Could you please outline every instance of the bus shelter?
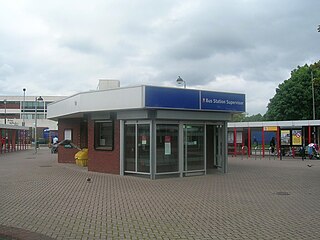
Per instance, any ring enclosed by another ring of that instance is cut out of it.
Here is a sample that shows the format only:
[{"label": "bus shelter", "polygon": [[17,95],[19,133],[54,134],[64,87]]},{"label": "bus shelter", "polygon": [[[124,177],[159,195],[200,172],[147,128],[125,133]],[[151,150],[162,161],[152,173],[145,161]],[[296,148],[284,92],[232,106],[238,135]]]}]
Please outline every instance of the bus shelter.
[{"label": "bus shelter", "polygon": [[1,124],[0,125],[0,154],[17,151],[19,150],[23,150],[27,149],[27,145],[29,142],[30,135],[30,131],[28,127],[11,125]]},{"label": "bus shelter", "polygon": [[307,147],[310,143],[319,144],[320,140],[319,133],[320,120],[302,120],[300,121],[277,121],[255,122],[228,122],[228,154],[233,156],[246,155],[249,157],[252,155],[260,155],[261,157],[270,156],[270,154],[274,155],[278,157],[283,156],[293,156],[293,158],[301,146]]}]

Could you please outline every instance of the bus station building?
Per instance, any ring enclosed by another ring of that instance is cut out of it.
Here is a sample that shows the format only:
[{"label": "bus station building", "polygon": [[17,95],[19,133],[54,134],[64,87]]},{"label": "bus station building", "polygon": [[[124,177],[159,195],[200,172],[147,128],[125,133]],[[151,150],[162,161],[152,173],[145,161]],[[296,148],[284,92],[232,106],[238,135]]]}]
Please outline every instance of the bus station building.
[{"label": "bus station building", "polygon": [[182,177],[207,173],[211,169],[217,169],[223,173],[227,173],[228,165],[227,124],[231,119],[233,113],[245,112],[245,94],[219,92],[181,88],[174,88],[142,85],[144,86],[115,88],[113,89],[82,92],[55,102],[48,105],[48,119],[58,121],[58,128],[59,140],[66,140],[73,144],[60,145],[58,151],[58,162],[65,163],[75,163],[74,155],[81,149],[88,148],[88,170],[92,171],[124,175],[139,175],[154,179],[167,175]]}]

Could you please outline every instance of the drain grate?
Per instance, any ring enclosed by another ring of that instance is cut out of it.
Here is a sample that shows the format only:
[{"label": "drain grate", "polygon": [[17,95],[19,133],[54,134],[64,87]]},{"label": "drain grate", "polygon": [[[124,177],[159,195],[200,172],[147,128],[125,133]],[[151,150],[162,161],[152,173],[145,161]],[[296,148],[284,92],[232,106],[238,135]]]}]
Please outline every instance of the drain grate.
[{"label": "drain grate", "polygon": [[278,195],[282,195],[282,196],[286,195],[290,195],[290,193],[286,192],[277,192],[274,194]]}]

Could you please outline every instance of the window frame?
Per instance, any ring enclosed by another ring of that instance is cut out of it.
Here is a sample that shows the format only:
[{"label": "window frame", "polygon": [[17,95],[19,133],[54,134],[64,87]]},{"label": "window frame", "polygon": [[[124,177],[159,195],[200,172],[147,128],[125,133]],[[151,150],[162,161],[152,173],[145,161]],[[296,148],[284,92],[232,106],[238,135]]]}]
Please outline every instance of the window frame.
[{"label": "window frame", "polygon": [[[114,121],[112,120],[98,120],[94,121],[94,149],[98,151],[113,151],[114,149]],[[100,146],[98,145],[101,135],[101,124],[103,124],[104,123],[111,123],[111,146]]]}]

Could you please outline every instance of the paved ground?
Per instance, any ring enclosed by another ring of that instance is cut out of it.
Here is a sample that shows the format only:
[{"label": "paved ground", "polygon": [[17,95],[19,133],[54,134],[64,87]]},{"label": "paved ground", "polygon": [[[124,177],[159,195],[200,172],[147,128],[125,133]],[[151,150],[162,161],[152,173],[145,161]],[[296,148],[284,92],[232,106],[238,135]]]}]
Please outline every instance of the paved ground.
[{"label": "paved ground", "polygon": [[[229,174],[216,173],[204,176],[151,180],[128,176],[120,176],[88,172],[83,168],[68,164],[57,164],[56,155],[51,155],[48,149],[41,149],[36,156],[31,150],[0,155],[0,234],[14,235],[13,239],[320,239],[320,160],[302,161],[298,159],[285,159],[281,161],[266,158],[262,160],[253,158],[248,159],[229,157]],[[87,183],[86,178],[91,177],[93,182]]]}]

